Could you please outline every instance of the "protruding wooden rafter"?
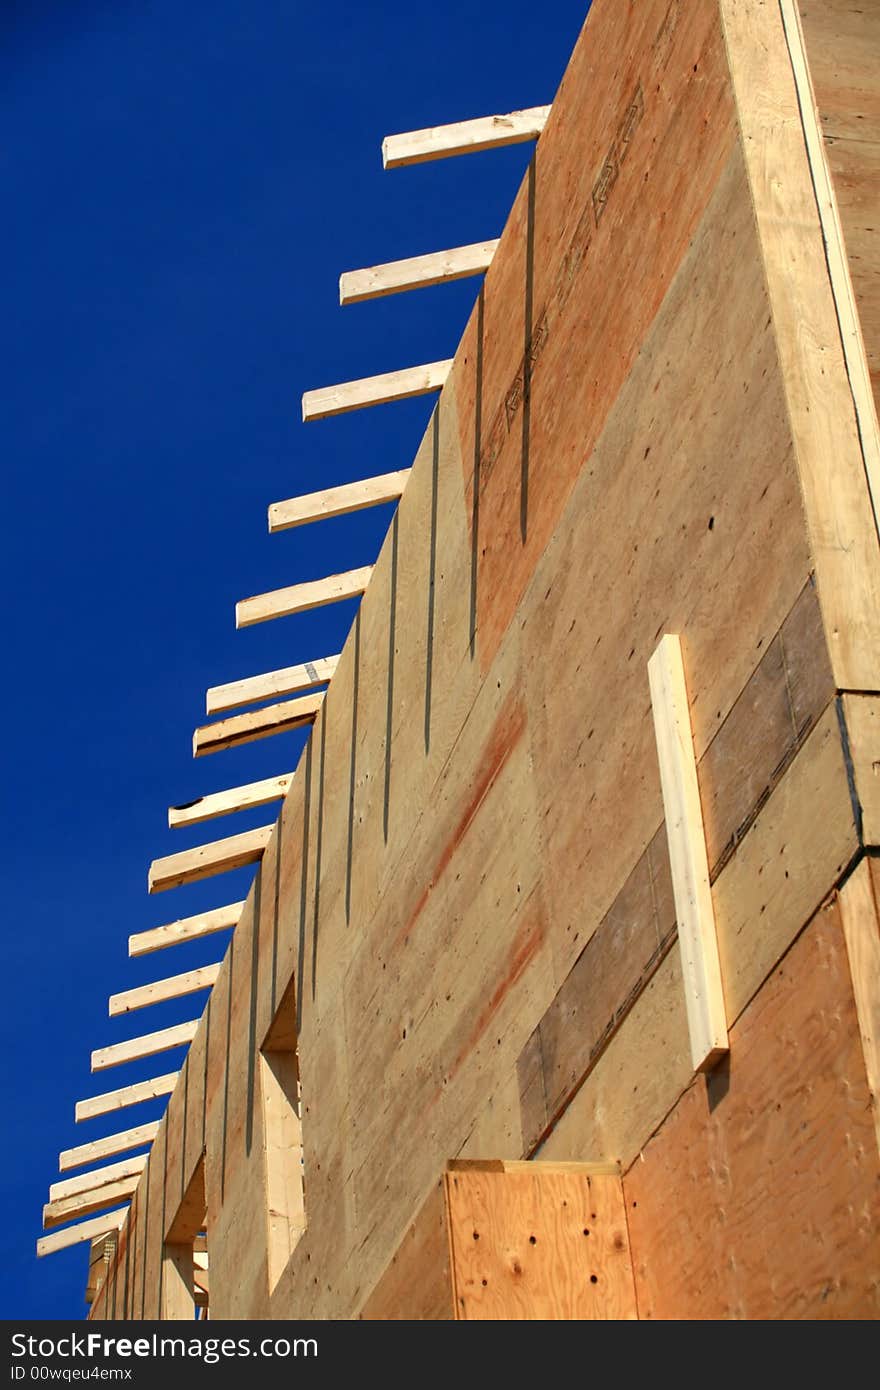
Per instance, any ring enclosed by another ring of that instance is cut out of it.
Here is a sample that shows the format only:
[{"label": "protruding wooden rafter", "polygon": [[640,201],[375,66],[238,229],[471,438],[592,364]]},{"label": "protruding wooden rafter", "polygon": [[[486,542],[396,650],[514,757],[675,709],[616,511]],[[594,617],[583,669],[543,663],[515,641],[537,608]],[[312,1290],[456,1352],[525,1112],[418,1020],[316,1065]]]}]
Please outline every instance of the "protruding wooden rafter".
[{"label": "protruding wooden rafter", "polygon": [[126,1178],[137,1177],[144,1169],[147,1162],[147,1155],[137,1155],[54,1183],[49,1188],[49,1201],[55,1201],[81,1194]]},{"label": "protruding wooden rafter", "polygon": [[411,470],[410,468],[292,498],[271,504],[268,509],[269,532],[273,534],[316,521],[350,514],[364,509],[398,500],[402,494]]},{"label": "protruding wooden rafter", "polygon": [[179,1046],[186,1046],[193,1040],[198,1026],[198,1020],[193,1020],[95,1050],[91,1053],[91,1069],[93,1073],[132,1061],[150,1057]]},{"label": "protruding wooden rafter", "polygon": [[432,286],[481,274],[487,270],[499,243],[498,238],[347,272],[340,276],[340,305],[347,305],[414,289]]},{"label": "protruding wooden rafter", "polygon": [[176,1083],[178,1072],[173,1072],[77,1102],[75,1108],[75,1121],[80,1122],[119,1110],[136,1104],[170,1095]]},{"label": "protruding wooden rafter", "polygon": [[305,422],[322,419],[366,407],[415,397],[439,390],[443,387],[452,365],[452,360],[448,359],[377,375],[307,392],[302,395],[302,417]]},{"label": "protruding wooden rafter", "polygon": [[647,663],[678,931],[693,1070],[708,1071],[728,1050],[728,1035],[701,803],[680,637],[668,634],[663,637]]},{"label": "protruding wooden rafter", "polygon": [[47,1203],[43,1208],[43,1228],[47,1229],[61,1225],[77,1217],[87,1216],[108,1206],[113,1206],[122,1200],[131,1198],[138,1185],[139,1176],[125,1178],[88,1190],[78,1194]]},{"label": "protruding wooden rafter", "polygon": [[314,722],[324,698],[324,690],[311,695],[281,702],[198,727],[193,734],[193,756],[198,757],[221,751],[277,734],[284,733]]},{"label": "protruding wooden rafter", "polygon": [[117,1017],[147,1006],[186,996],[212,987],[219,973],[220,964],[212,964],[125,991],[109,997],[109,1017]]},{"label": "protruding wooden rafter", "polygon": [[148,954],[187,941],[210,935],[236,926],[245,905],[244,901],[238,901],[223,907],[186,917],[130,936],[128,942],[129,956],[134,957]]},{"label": "protruding wooden rafter", "polygon": [[88,1163],[151,1144],[158,1131],[158,1121],[153,1121],[62,1151],[59,1156],[59,1171],[63,1172],[80,1167]]},{"label": "protruding wooden rafter", "polygon": [[264,826],[158,859],[151,863],[148,875],[148,890],[151,894],[195,882],[214,875],[256,863],[260,860],[273,832],[274,826]]},{"label": "protruding wooden rafter", "polygon": [[383,165],[387,170],[446,157],[502,147],[536,139],[543,130],[551,109],[549,105],[518,110],[502,115],[495,115],[428,128],[385,137],[382,144]]},{"label": "protruding wooden rafter", "polygon": [[261,674],[208,689],[206,696],[206,713],[213,716],[242,706],[270,699],[278,699],[299,693],[329,682],[338,664],[339,656],[335,655]]},{"label": "protruding wooden rafter", "polygon": [[170,828],[183,828],[247,809],[262,807],[284,797],[292,781],[294,772],[284,774],[204,796],[185,804],[169,807],[168,822]]},{"label": "protruding wooden rafter", "polygon": [[332,603],[362,596],[366,589],[373,567],[365,566],[350,571],[264,593],[241,601],[236,606],[236,627],[240,629],[265,621],[306,611]]},{"label": "protruding wooden rafter", "polygon": [[129,1209],[127,1205],[116,1210],[77,1224],[38,1239],[36,1245],[36,1253],[39,1258],[47,1255],[119,1230],[127,1215]]}]

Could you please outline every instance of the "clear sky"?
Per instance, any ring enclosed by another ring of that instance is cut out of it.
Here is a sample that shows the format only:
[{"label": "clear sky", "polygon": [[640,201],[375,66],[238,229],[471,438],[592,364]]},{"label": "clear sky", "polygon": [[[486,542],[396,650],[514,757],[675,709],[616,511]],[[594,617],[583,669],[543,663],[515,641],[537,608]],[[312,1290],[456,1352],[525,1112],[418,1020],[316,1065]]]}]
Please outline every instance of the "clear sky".
[{"label": "clear sky", "polygon": [[531,150],[526,146],[383,173],[380,146],[384,134],[550,102],[586,13],[587,0],[487,5],[459,0],[320,5],[271,0],[5,0],[0,13],[0,178],[2,182],[2,294],[3,624],[4,870],[0,1317],[83,1317],[87,1246],[36,1261],[33,1248],[60,1150],[157,1116],[155,1105],[74,1126],[74,1101],[177,1067],[179,1053],[89,1076],[91,1049],[198,1016],[205,995],[109,1021],[109,994],[222,958],[224,936],[129,962],[128,934],[245,896],[251,870],[148,898],[145,878],[151,858],[272,820],[273,808],[170,832],[167,805],[294,768],[303,739],[290,734],[193,762],[191,732],[204,718],[205,687],[340,650],[354,613],[349,603],[235,632],[236,599],[374,561],[389,521],[388,508],[269,537],[267,503],[313,489],[409,466],[432,407],[426,398],[303,426],[298,399],[304,390],[453,355],[477,291],[474,280],[340,309],[339,272],[499,235]]}]

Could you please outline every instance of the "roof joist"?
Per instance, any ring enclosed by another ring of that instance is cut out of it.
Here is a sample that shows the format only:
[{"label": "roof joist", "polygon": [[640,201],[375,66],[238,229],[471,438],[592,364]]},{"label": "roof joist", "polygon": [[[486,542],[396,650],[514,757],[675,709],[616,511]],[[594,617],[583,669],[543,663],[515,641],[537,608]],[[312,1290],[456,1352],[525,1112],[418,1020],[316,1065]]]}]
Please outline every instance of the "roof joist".
[{"label": "roof joist", "polygon": [[75,1108],[75,1121],[80,1122],[106,1114],[137,1104],[169,1095],[173,1090],[179,1072],[173,1072],[77,1102]]},{"label": "roof joist", "polygon": [[383,164],[386,170],[447,157],[503,147],[536,139],[544,129],[551,107],[547,105],[518,110],[502,115],[494,115],[385,137],[382,144]]},{"label": "roof joist", "polygon": [[149,1005],[187,996],[212,987],[216,981],[220,968],[220,964],[212,964],[125,991],[109,997],[109,1017],[118,1017]]},{"label": "roof joist", "polygon": [[284,797],[295,775],[291,772],[223,791],[203,796],[191,802],[168,808],[168,823],[170,828],[182,828],[247,809],[257,808],[271,803]]},{"label": "roof joist", "polygon": [[198,1020],[193,1020],[95,1050],[91,1055],[91,1072],[95,1072],[156,1055],[176,1047],[188,1045],[194,1038],[198,1025]]},{"label": "roof joist", "polygon": [[269,532],[273,534],[316,521],[350,514],[364,509],[398,500],[402,494],[411,470],[405,469],[270,504],[268,511]]},{"label": "roof joist", "polygon": [[343,273],[339,283],[341,305],[348,305],[414,289],[429,287],[481,274],[488,269],[499,242],[495,239],[404,259]]},{"label": "roof joist", "polygon": [[329,682],[338,664],[339,656],[335,655],[296,665],[208,689],[206,697],[206,714],[215,715],[245,705],[295,694]]},{"label": "roof joist", "polygon": [[66,1248],[98,1238],[120,1229],[128,1213],[128,1205],[116,1210],[77,1224],[38,1239],[36,1245],[36,1253],[39,1258]]},{"label": "roof joist", "polygon": [[123,1179],[139,1176],[146,1166],[148,1156],[144,1154],[125,1159],[52,1184],[49,1189],[49,1201],[56,1201],[91,1191]]},{"label": "roof joist", "polygon": [[210,935],[236,926],[245,905],[245,901],[238,901],[223,907],[186,917],[130,936],[128,942],[129,956],[134,957],[148,954],[187,941]]},{"label": "roof joist", "polygon": [[[240,629],[265,621],[306,611],[332,603],[362,596],[366,589],[373,567],[367,566],[357,569],[298,584],[245,599],[236,604],[236,627]],[[307,697],[320,700],[320,696]]]},{"label": "roof joist", "polygon": [[148,890],[151,894],[195,882],[214,875],[259,862],[275,827],[265,826],[154,860],[151,864],[148,875]]},{"label": "roof joist", "polygon": [[158,1130],[158,1121],[154,1121],[83,1144],[61,1152],[59,1156],[59,1171],[64,1172],[84,1165],[88,1163],[151,1144]]},{"label": "roof joist", "polygon": [[448,359],[377,375],[307,392],[302,395],[302,417],[305,422],[322,419],[366,407],[428,394],[443,387],[452,365],[452,360]]},{"label": "roof joist", "polygon": [[278,703],[198,727],[193,734],[193,756],[198,757],[224,750],[313,723],[325,696],[322,690],[316,694]]},{"label": "roof joist", "polygon": [[140,1176],[132,1176],[82,1192],[78,1194],[47,1203],[43,1208],[43,1228],[48,1229],[60,1225],[77,1217],[87,1216],[108,1206],[112,1206],[122,1200],[130,1199],[137,1187]]}]

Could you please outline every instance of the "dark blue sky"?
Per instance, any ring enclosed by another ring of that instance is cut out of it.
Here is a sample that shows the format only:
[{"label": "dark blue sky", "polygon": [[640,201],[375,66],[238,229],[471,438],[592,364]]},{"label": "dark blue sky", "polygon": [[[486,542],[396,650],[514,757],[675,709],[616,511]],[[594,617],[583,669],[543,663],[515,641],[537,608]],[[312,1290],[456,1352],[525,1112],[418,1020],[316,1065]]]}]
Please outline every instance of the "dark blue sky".
[{"label": "dark blue sky", "polygon": [[169,832],[166,806],[294,767],[303,740],[292,734],[193,762],[190,742],[207,686],[338,651],[354,615],[350,603],[234,632],[236,599],[374,560],[389,520],[387,509],[268,537],[266,505],[302,491],[409,466],[432,406],[424,399],[302,426],[299,400],[303,390],[453,355],[479,283],[473,280],[340,309],[337,286],[340,271],[499,235],[529,155],[529,146],[383,173],[382,135],[551,101],[584,17],[587,1],[487,6],[467,2],[308,5],[287,0],[6,0],[0,19],[0,175],[3,207],[2,386],[5,797],[3,974],[2,1317],[82,1317],[87,1246],[36,1261],[33,1248],[59,1150],[154,1117],[154,1106],[74,1126],[74,1101],[178,1066],[177,1053],[89,1077],[91,1049],[198,1015],[204,995],[109,1021],[108,994],[222,957],[224,937],[129,962],[127,934],[245,895],[250,870],[149,899],[145,876],[151,858],[271,820],[273,808]]}]

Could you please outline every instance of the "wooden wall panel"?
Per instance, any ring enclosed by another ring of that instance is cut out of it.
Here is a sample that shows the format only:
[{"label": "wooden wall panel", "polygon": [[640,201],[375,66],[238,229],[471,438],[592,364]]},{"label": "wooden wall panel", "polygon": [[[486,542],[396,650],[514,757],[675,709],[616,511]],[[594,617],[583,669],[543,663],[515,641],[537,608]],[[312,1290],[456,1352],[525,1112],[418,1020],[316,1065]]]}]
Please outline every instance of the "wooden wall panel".
[{"label": "wooden wall panel", "polygon": [[[782,344],[775,302],[797,309],[782,273],[789,222],[772,220],[749,140],[757,131],[769,187],[784,172],[738,70],[736,100],[728,64],[745,10],[780,59],[774,7],[730,0],[596,0],[471,317],[197,1035],[163,1132],[140,1190],[133,1291],[146,1316],[156,1315],[164,1207],[205,1147],[214,1316],[341,1317],[393,1306],[419,1210],[448,1159],[460,1154],[510,1157],[532,1141],[549,1074],[565,1092],[584,1072],[568,1055],[564,1007],[546,1053],[529,1045],[580,960],[597,960],[606,994],[595,1000],[579,979],[577,1018],[590,1016],[601,1045],[540,1157],[632,1161],[690,1083],[689,1058],[677,950],[670,951],[660,791],[645,667],[663,631],[682,633],[710,843],[728,1015],[737,1019],[860,847],[833,696],[841,667],[833,616],[849,592],[828,580],[854,564],[863,596],[877,576],[837,524],[835,412],[812,424],[795,389],[819,358],[793,334]],[[265,1188],[256,1052],[290,983],[295,991],[302,1095],[306,1229],[270,1298],[265,1250]],[[845,630],[847,670],[869,670],[876,619]],[[623,892],[651,903],[642,937],[630,909],[614,917]],[[822,400],[839,399],[841,363],[829,353]],[[786,125],[785,171],[806,172]],[[635,937],[646,942],[650,971],[631,969]],[[791,246],[801,254],[805,229],[794,219]],[[847,490],[860,538],[866,519]],[[418,1307],[440,1306],[427,1288]]]},{"label": "wooden wall panel", "polygon": [[837,904],[833,901],[814,918],[730,1034],[730,1063],[709,1080],[696,1079],[623,1180],[641,1318],[876,1318],[880,1312],[880,1170],[846,952]]}]

